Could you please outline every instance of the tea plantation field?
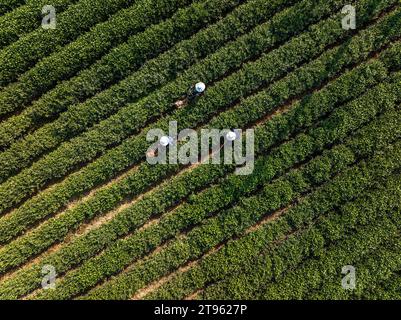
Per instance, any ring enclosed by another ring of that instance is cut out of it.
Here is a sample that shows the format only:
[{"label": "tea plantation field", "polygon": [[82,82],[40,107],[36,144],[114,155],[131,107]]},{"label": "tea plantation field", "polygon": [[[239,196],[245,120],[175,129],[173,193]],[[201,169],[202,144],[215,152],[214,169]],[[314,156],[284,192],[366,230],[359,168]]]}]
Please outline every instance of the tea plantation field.
[{"label": "tea plantation field", "polygon": [[[1,0],[0,9],[0,299],[339,299],[401,299],[401,2],[397,0]],[[158,128],[168,131],[170,121],[176,121],[179,130],[226,129],[254,129],[254,153],[252,174],[238,175],[234,164],[179,163],[152,164],[147,160],[148,131]],[[198,81],[207,85],[203,94],[179,107],[175,104]]]}]

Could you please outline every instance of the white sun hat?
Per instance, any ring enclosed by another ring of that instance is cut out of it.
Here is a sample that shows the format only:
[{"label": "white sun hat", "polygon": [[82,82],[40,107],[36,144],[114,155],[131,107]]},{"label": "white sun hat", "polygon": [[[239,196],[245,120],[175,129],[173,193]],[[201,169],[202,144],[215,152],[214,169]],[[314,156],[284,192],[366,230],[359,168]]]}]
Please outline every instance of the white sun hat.
[{"label": "white sun hat", "polygon": [[203,82],[199,82],[195,84],[195,89],[198,93],[202,93],[205,90],[206,86]]},{"label": "white sun hat", "polygon": [[237,137],[236,133],[232,131],[229,131],[226,135],[226,139],[229,141],[234,141]]},{"label": "white sun hat", "polygon": [[165,147],[169,145],[170,144],[172,144],[173,140],[174,139],[168,136],[163,136],[159,139],[161,140],[159,141],[161,145]]}]

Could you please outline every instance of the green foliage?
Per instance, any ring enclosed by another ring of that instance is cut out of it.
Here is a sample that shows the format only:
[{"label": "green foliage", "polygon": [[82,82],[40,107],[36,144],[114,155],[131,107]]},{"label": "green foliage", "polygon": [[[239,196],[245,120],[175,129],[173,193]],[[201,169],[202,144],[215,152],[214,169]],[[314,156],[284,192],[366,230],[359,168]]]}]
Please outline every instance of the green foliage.
[{"label": "green foliage", "polygon": [[0,14],[2,15],[16,8],[21,5],[22,5],[27,1],[25,0],[3,0],[3,1],[0,5]]},{"label": "green foliage", "polygon": [[[218,212],[229,204],[219,197],[223,195],[231,204],[240,194],[242,199],[248,195],[236,185],[233,189],[233,183],[229,180],[219,185],[208,189],[192,199],[190,204],[181,206],[171,214],[163,217],[159,223],[144,230],[136,232],[127,240],[121,240],[111,246],[100,256],[85,262],[82,267],[68,274],[58,286],[57,293],[52,294],[46,293],[38,297],[69,298],[67,294],[74,295],[79,292],[71,292],[69,288],[78,289],[79,279],[85,279],[85,286],[89,285],[85,274],[97,266],[97,277],[101,276],[99,271],[104,269],[105,277],[120,271],[118,265],[124,266],[147,252],[152,250],[179,231],[200,223],[214,212]],[[277,181],[272,187],[267,190],[263,200],[257,201],[255,197],[240,201],[240,204],[253,208],[257,207],[257,203],[269,205],[278,208],[282,205],[283,199],[290,200],[287,195],[293,196],[294,191],[301,192],[312,184],[316,183],[316,176],[323,170],[317,165],[323,162],[327,164],[327,172],[332,174],[333,160],[336,166],[343,167],[355,161],[352,152],[360,153],[358,149],[354,150],[339,146],[329,151],[330,156],[314,160],[300,171],[295,171],[289,174],[287,178],[291,183],[294,176],[298,176],[300,180],[305,180],[301,190],[298,185],[294,184],[290,187],[285,183]],[[376,133],[381,136],[382,147],[395,139],[401,137],[401,118],[389,128],[387,120],[397,114],[398,110],[394,110],[378,123],[374,123],[358,132],[356,137],[347,142],[347,146],[355,141],[363,140],[367,137],[378,145],[380,145],[376,137]],[[202,238],[202,242],[197,244],[201,253],[204,249],[203,246],[215,236],[215,228],[212,233],[210,227],[205,230],[201,228],[199,232],[199,238]],[[223,213],[225,227],[235,228],[238,223],[238,218],[245,219],[244,210],[240,214],[231,216]],[[258,172],[263,172],[272,157],[265,159],[259,159],[255,175],[267,179]],[[109,249],[115,255],[117,250],[120,257],[119,261],[111,267],[107,261]],[[334,114],[325,124],[329,124],[331,119],[339,119],[341,112],[347,110],[346,106]],[[330,179],[329,173],[326,178],[318,182],[319,184]],[[262,181],[252,187],[255,189],[260,188]],[[339,153],[344,160],[342,163],[338,161]],[[210,201],[205,205],[207,199],[215,198],[215,202]],[[387,132],[386,136],[380,134],[381,130]],[[250,180],[254,177],[245,177],[244,180]],[[359,156],[365,156],[370,153],[366,153]],[[376,103],[371,106],[377,108]],[[280,147],[276,152],[282,151]],[[210,248],[210,243],[205,245]],[[99,279],[92,277],[94,281]],[[255,211],[251,209],[250,213]]]},{"label": "green foliage", "polygon": [[[254,224],[262,217],[280,208],[274,204],[270,207],[270,197],[263,198],[264,195],[275,193],[282,198],[281,206],[283,206],[290,201],[291,195],[282,188],[287,184],[290,191],[291,185],[284,177],[281,181],[267,185],[260,195],[254,197],[253,202],[250,198],[244,206],[238,206],[221,215],[206,221],[198,228],[192,230],[182,239],[178,239],[165,249],[154,254],[151,258],[140,261],[136,264],[132,265],[128,271],[93,289],[82,298],[89,299],[127,299],[143,286],[167,274],[182,264],[198,258],[206,251],[237,234],[241,234],[246,228]],[[332,209],[334,205],[350,199],[350,195],[345,191],[348,185],[352,184],[351,199],[355,196],[355,190],[363,190],[374,185],[376,179],[385,178],[400,167],[401,143],[399,142],[387,148],[386,153],[378,153],[371,159],[363,161],[357,165],[346,169],[335,167],[331,168],[333,176],[340,170],[345,170],[325,185],[318,189],[292,210],[300,210],[300,215],[318,215]],[[213,241],[208,240],[207,246],[200,231],[204,228],[212,228],[213,232],[208,234],[212,237]],[[378,233],[372,239],[366,231],[367,237],[363,245],[372,245],[372,241],[382,238],[383,233]],[[394,227],[390,221],[383,221],[382,228],[392,234]],[[237,216],[235,227],[225,223],[226,219],[232,215]],[[189,254],[184,251],[175,256],[177,246],[191,248]],[[219,270],[224,263],[221,260],[220,265],[212,269]],[[330,202],[320,202],[324,193],[324,200],[329,198]],[[300,196],[294,189],[292,197]],[[293,213],[288,214],[290,226]],[[202,261],[207,261],[209,257],[205,257]],[[261,230],[270,229],[262,226]],[[252,252],[245,252],[250,256]],[[194,270],[190,269],[189,274]],[[190,274],[186,279],[191,278]],[[298,190],[304,192],[308,190]]]},{"label": "green foliage", "polygon": [[[54,235],[55,239],[62,239],[70,228],[76,228],[83,219],[89,219],[100,213],[99,211],[104,212],[112,208],[122,199],[130,194],[133,196],[133,190],[138,194],[147,188],[148,184],[157,181],[157,175],[166,177],[178,168],[173,166],[169,172],[166,167],[160,168],[150,168],[146,165],[143,165],[141,170],[121,181],[118,188],[114,187],[102,190],[97,197],[94,197],[89,204],[85,203],[74,209],[71,213],[64,215],[63,220],[52,219],[43,225],[34,234],[29,235],[25,241],[23,237],[17,240],[23,243],[29,244],[30,249],[26,251],[29,256],[56,241],[50,237],[44,236],[45,241],[41,240],[42,236],[50,232]],[[10,258],[4,259],[4,266],[10,266],[19,264],[27,258],[26,253],[18,252],[14,258]],[[57,221],[57,223],[63,225],[63,228],[56,228],[52,227],[52,221]],[[13,245],[8,247],[2,249],[14,251],[17,247]],[[54,201],[55,205],[60,205],[56,198]],[[111,158],[115,165],[116,158]],[[131,187],[124,187],[128,182]],[[264,137],[263,142],[270,141]],[[39,241],[32,241],[35,237]],[[278,124],[281,125],[281,120],[278,120]],[[268,130],[268,132],[274,133],[274,131]],[[89,181],[83,180],[86,184]],[[108,198],[109,202],[104,202]],[[43,214],[40,210],[38,214]],[[234,122],[237,119],[232,118]],[[152,177],[144,179],[148,176]],[[106,199],[103,195],[107,195]],[[55,233],[57,230],[58,236]]]},{"label": "green foliage", "polygon": [[[82,163],[91,159],[111,145],[121,141],[126,136],[133,133],[146,122],[147,117],[154,116],[154,112],[161,113],[167,108],[171,108],[171,104],[166,105],[165,101],[171,101],[172,89],[176,90],[175,97],[186,87],[188,81],[184,81],[179,88],[172,84],[166,88],[166,92],[164,98],[160,91],[148,97],[139,103],[120,110],[117,114],[104,121],[83,135],[62,146],[19,174],[10,179],[0,187],[0,208],[5,209],[31,193],[37,188],[43,185],[51,178],[59,177],[74,168],[74,164]],[[128,150],[130,160],[124,157],[121,169],[143,158],[147,148],[145,139],[146,133],[151,127],[166,128],[169,120],[177,120],[182,128],[190,128],[200,124],[220,110],[227,104],[231,103],[251,90],[255,90],[270,78],[274,78],[290,68],[289,60],[282,61],[283,67],[276,69],[271,69],[273,65],[277,67],[278,57],[282,52],[302,44],[303,37],[292,40],[286,45],[254,62],[246,64],[243,69],[222,80],[209,90],[205,97],[189,109],[178,110],[171,115],[155,122],[133,138],[126,140],[118,147],[108,152],[97,160],[108,158],[111,152],[121,154],[122,150]],[[365,39],[370,33],[369,29],[360,36],[347,43],[328,51],[315,62],[310,63],[297,70],[275,84],[267,91],[250,98],[250,100],[262,97],[266,102],[252,113],[241,105],[219,115],[218,122],[212,120],[210,126],[216,128],[241,127],[271,111],[275,106],[280,104],[302,92],[309,90],[323,82],[328,77],[333,76],[345,66],[368,55],[370,50],[392,39],[388,38],[370,39],[371,45],[367,44]],[[8,168],[16,165],[20,166],[26,159],[28,149],[24,148],[18,151],[10,149],[0,156],[0,162],[6,172]],[[295,63],[304,60],[309,53],[312,57],[323,50],[327,41],[334,40],[331,36],[325,39],[318,37],[316,46],[305,51],[304,55],[287,57]],[[37,146],[41,148],[53,142],[48,134],[44,139],[34,139],[29,147]],[[356,53],[351,56],[345,55],[338,59],[338,51],[354,47],[361,51],[359,58]],[[221,62],[213,69],[209,66],[204,69],[217,71],[226,69],[226,64]],[[260,77],[261,69],[266,71],[266,76]],[[80,118],[75,119],[74,126],[84,119]],[[112,167],[119,166],[115,158]],[[305,77],[311,78],[312,74],[314,79],[306,82]],[[365,46],[361,47],[358,41],[365,42]],[[398,13],[388,19],[393,21]],[[224,100],[216,98],[224,94]],[[191,73],[190,77],[195,77],[197,73]],[[61,133],[64,131],[61,127],[57,132]],[[18,161],[11,160],[17,155]],[[8,188],[10,184],[14,185],[12,189]],[[338,31],[341,37],[344,32]],[[377,30],[371,30],[375,35]],[[237,51],[241,56],[243,51]],[[105,175],[101,173],[97,178]],[[322,67],[323,62],[327,67]]]},{"label": "green foliage", "polygon": [[[17,109],[50,89],[60,81],[71,77],[79,71],[88,67],[104,54],[113,49],[112,54],[118,57],[120,64],[114,72],[120,77],[114,80],[122,79],[120,70],[125,70],[125,63],[129,66],[123,73],[127,74],[131,71],[136,69],[148,59],[161,52],[190,35],[206,23],[210,23],[239,3],[239,0],[211,0],[202,4],[196,2],[183,9],[179,7],[191,4],[191,0],[165,0],[161,1],[141,1],[111,17],[108,21],[97,25],[74,41],[65,46],[60,50],[42,60],[18,79],[19,81],[5,88],[0,95],[0,103],[13,110]],[[151,25],[169,17],[176,12],[172,18],[155,25]],[[126,61],[124,53],[130,58]],[[116,67],[106,64],[109,68]],[[188,22],[188,17],[192,18]]]},{"label": "green foliage", "polygon": [[[58,119],[50,124],[43,127],[14,144],[0,156],[0,181],[30,164],[35,158],[57,146],[64,141],[87,129],[100,120],[105,116],[109,116],[118,109],[117,113],[88,132],[98,131],[102,127],[102,135],[106,137],[103,127],[107,126],[112,132],[108,138],[121,140],[149,123],[149,119],[174,111],[173,102],[187,90],[188,84],[200,79],[208,83],[214,81],[233,69],[239,67],[245,61],[260,54],[279,42],[287,39],[290,35],[277,39],[268,36],[271,32],[272,27],[270,22],[259,27],[251,34],[237,39],[235,43],[231,43],[187,70],[174,81],[169,83],[160,90],[148,96],[143,100],[122,108],[132,97],[133,88],[141,79],[130,79],[114,86],[81,105],[77,105],[71,110],[65,113]],[[327,5],[318,10],[315,17],[308,10],[303,14],[317,21],[331,7]],[[256,78],[244,83],[239,89],[251,88],[260,80]],[[280,15],[275,21],[279,24],[286,23],[287,16]],[[263,41],[258,42],[258,48],[251,40],[256,39],[262,35],[267,38]],[[221,99],[214,97],[214,104],[226,102],[228,96]],[[230,96],[237,94],[236,99],[247,92],[241,92],[233,92]],[[98,152],[93,147],[91,153]],[[345,36],[340,27],[339,33]],[[101,143],[95,143],[94,146],[101,146]],[[132,122],[127,123],[127,119],[132,119]],[[235,49],[236,55],[232,55]],[[220,96],[225,93],[219,92]],[[117,129],[123,130],[118,133]],[[212,17],[213,9],[210,13]],[[188,22],[191,27],[192,22]]]},{"label": "green foliage", "polygon": [[[196,299],[352,299],[397,298],[401,263],[400,245],[401,139],[401,10],[398,0],[357,0],[358,30],[343,30],[340,21],[345,0],[271,0],[197,0],[132,0],[94,1],[56,0],[60,29],[45,31],[32,25],[40,18],[40,0],[7,0],[0,9],[5,15],[0,17],[0,118],[0,214],[0,299],[127,299],[146,292],[145,299],[181,299],[197,292]],[[167,129],[170,120],[178,121],[179,128],[254,128],[256,157],[252,175],[235,176],[235,165],[148,165],[144,160],[149,143],[144,139],[150,128]],[[186,107],[177,109],[173,103],[187,90],[189,84],[201,80],[207,83],[206,93]],[[340,288],[341,267],[350,264],[357,267],[357,289],[351,292]],[[52,264],[57,270],[57,290],[41,290],[42,265]]]},{"label": "green foliage", "polygon": [[339,277],[341,270],[344,265],[352,265],[357,262],[359,257],[369,255],[371,251],[380,249],[381,255],[387,254],[386,245],[393,242],[391,250],[394,250],[394,244],[399,246],[399,240],[400,213],[397,209],[390,217],[384,216],[380,219],[373,221],[372,224],[361,228],[357,228],[353,234],[334,246],[330,247],[326,250],[321,258],[308,260],[298,269],[292,271],[281,278],[275,283],[270,284],[264,289],[264,293],[259,297],[263,299],[302,299],[307,291],[319,288],[322,283],[331,283],[334,288],[335,286],[338,292],[346,292],[341,286],[341,277]]},{"label": "green foliage", "polygon": [[[158,227],[159,235],[156,239],[163,239],[172,235],[177,231],[195,223],[199,223],[202,219],[236,201],[239,195],[245,196],[259,185],[267,182],[275,176],[284,173],[285,169],[305,159],[312,153],[322,149],[333,141],[326,139],[340,139],[345,137],[349,131],[355,129],[370,118],[359,117],[359,124],[355,123],[346,130],[338,131],[332,126],[333,122],[340,126],[342,121],[348,120],[343,114],[366,105],[370,107],[372,111],[365,116],[374,117],[374,110],[379,111],[379,105],[373,102],[369,103],[370,98],[377,95],[382,88],[380,85],[375,91],[367,94],[356,101],[339,109],[319,127],[311,130],[311,136],[301,134],[295,139],[273,151],[267,159],[258,160],[255,166],[255,174],[240,179],[232,174],[226,181],[199,194],[188,199],[188,205],[175,212],[174,216],[163,219],[162,228]],[[205,167],[201,166],[177,178],[170,180],[168,185],[163,185],[156,191],[125,210],[109,223],[81,238],[54,255],[50,255],[45,261],[57,266],[58,271],[63,272],[72,266],[78,264],[114,241],[120,236],[127,234],[151,217],[162,212],[200,185],[211,182],[213,178],[227,172],[227,168],[216,171],[215,167]],[[350,78],[356,79],[352,83],[357,84],[361,78],[372,66],[368,64],[345,75],[334,81],[332,85],[314,94],[320,98],[333,95],[333,89],[341,90],[342,85],[348,85]],[[37,282],[40,269],[36,267],[27,272],[23,271],[17,276],[29,287]],[[21,220],[16,217],[4,220],[1,229],[5,236],[14,230],[18,230]],[[272,126],[264,126],[256,129],[256,141],[272,130]],[[315,110],[318,104],[323,107],[324,105],[317,103],[297,106],[298,110]],[[387,132],[396,134],[400,129],[395,121]],[[145,252],[159,243],[152,238],[151,245],[145,247]],[[76,211],[85,210],[87,213],[90,207],[83,205]],[[328,105],[335,105],[337,101],[325,99]],[[344,102],[352,96],[341,96]],[[358,90],[349,92],[353,92],[353,97],[358,96]],[[43,236],[52,227],[43,229]],[[388,137],[383,135],[382,141],[386,141]],[[21,290],[24,286],[13,286]],[[270,141],[272,145],[279,141]],[[331,153],[336,156],[336,149]],[[393,104],[389,103],[389,110]],[[303,124],[307,127],[312,124]],[[393,89],[390,85],[388,91]]]},{"label": "green foliage", "polygon": [[[124,79],[117,85],[108,90],[108,100],[98,98],[99,102],[110,103],[116,99],[120,106],[127,102],[136,100],[169,81],[198,60],[212,53],[226,42],[234,39],[266,19],[284,5],[283,1],[277,0],[267,7],[263,0],[254,0],[241,5],[214,25],[210,25],[190,38],[182,41],[166,52],[153,59],[146,61],[146,57],[151,57],[164,50],[166,46],[171,45],[205,25],[203,20],[216,18],[205,11],[200,17],[192,12],[193,18],[188,25],[187,19],[180,14],[174,18],[148,28],[144,33],[133,35],[128,42],[116,47],[89,68],[80,71],[78,75],[67,81],[63,81],[52,90],[48,92],[21,113],[11,118],[0,126],[0,140],[2,146],[7,146],[27,130],[61,113],[71,106],[91,97],[115,82]],[[5,104],[19,104],[33,96],[29,93],[44,89],[43,82],[50,80],[48,76],[42,80],[33,82],[29,81],[28,74],[20,82],[15,84]],[[88,104],[88,110],[97,107],[94,102]],[[141,10],[148,14],[153,11],[141,6]],[[190,7],[186,11],[190,12],[195,10]],[[148,44],[140,47],[138,43]],[[222,10],[227,7],[220,4]],[[27,78],[27,85],[22,84]],[[140,66],[140,70],[133,72]],[[116,109],[111,108],[111,113]],[[150,43],[149,38],[154,39]]]},{"label": "green foliage", "polygon": [[[32,1],[25,1],[27,3],[17,8],[3,16],[0,16],[0,25],[2,26],[0,30],[0,49],[16,41],[21,37],[30,32],[40,27],[43,16],[42,13],[42,8],[50,3],[48,0]],[[72,4],[76,3],[79,0],[53,0],[52,3],[56,10],[56,14],[64,11]]]},{"label": "green foliage", "polygon": [[[255,232],[255,236],[249,235],[238,241],[238,247],[243,242],[248,243],[248,241],[255,242],[255,247],[249,252],[239,247],[235,250],[223,249],[217,253],[215,258],[209,256],[203,259],[200,265],[187,273],[180,274],[173,280],[154,293],[150,298],[167,299],[179,299],[201,287],[206,283],[211,283],[224,278],[231,273],[235,272],[234,268],[245,264],[246,268],[241,280],[228,280],[214,288],[214,285],[205,293],[207,298],[216,298],[216,295],[223,294],[222,290],[230,290],[222,295],[234,294],[238,299],[237,287],[240,294],[244,294],[244,288],[257,290],[265,282],[261,282],[258,287],[251,281],[248,287],[245,283],[252,280],[253,273],[249,269],[254,269],[255,277],[259,277],[261,271],[265,277],[277,276],[285,270],[284,263],[299,263],[306,254],[319,255],[321,245],[318,245],[316,251],[309,245],[301,244],[300,248],[306,252],[297,258],[288,260],[289,255],[285,248],[282,255],[272,257],[271,265],[276,268],[264,274],[262,269],[256,267],[254,257],[260,254],[260,251],[270,243],[274,247],[280,239],[285,239],[285,234],[304,229],[314,225],[314,220],[344,201],[352,200],[358,191],[366,195],[366,188],[377,183],[372,177],[354,184],[354,188],[343,194],[346,185],[353,178],[353,174],[358,177],[355,173],[359,171],[359,175],[363,175],[364,164],[360,163],[357,167],[352,167],[313,193],[302,199],[299,205],[289,209],[283,216]],[[373,124],[362,129],[355,137],[345,143],[352,146],[352,141],[364,139],[366,131],[370,132],[370,139],[375,140],[374,134],[377,124]],[[325,153],[327,159],[337,162],[329,156],[335,154],[336,150],[344,148],[346,146],[339,146]],[[227,272],[215,274],[214,270],[219,269],[226,264],[232,266]],[[307,165],[303,171],[307,173],[309,168],[313,168],[321,159],[317,158]],[[242,263],[232,264],[230,260],[235,259],[235,255],[240,255],[246,252],[248,256],[237,259]],[[196,273],[205,282],[199,282],[199,288],[193,285],[199,281],[194,280],[192,273]],[[386,119],[382,119],[380,124],[381,130],[385,130]],[[266,265],[271,253],[268,249],[269,256],[261,261],[261,265]],[[299,174],[299,170],[289,174],[289,179],[295,174]],[[374,164],[370,164],[372,170],[371,174],[375,175]],[[344,236],[342,233],[345,229],[341,228],[340,236]],[[388,172],[384,171],[384,177],[388,176]],[[399,183],[396,176],[393,182]],[[376,155],[376,159],[380,159],[380,155]],[[255,237],[262,237],[256,241]],[[236,289],[231,289],[234,284]],[[392,205],[391,201],[387,205]],[[328,236],[332,235],[324,232]],[[251,296],[254,291],[250,291]],[[358,149],[353,151],[357,153]]]},{"label": "green foliage", "polygon": [[[61,46],[66,44],[75,39],[82,33],[88,30],[97,23],[101,22],[109,18],[110,15],[127,6],[133,1],[131,0],[83,0],[71,6],[68,9],[57,16],[57,27],[52,30],[44,30],[40,28],[28,34],[4,49],[0,53],[0,88],[16,80],[18,76],[34,65],[35,63]],[[0,104],[0,115],[10,111],[7,105]]]},{"label": "green foliage", "polygon": [[[280,283],[280,278],[274,278],[277,273],[275,263],[278,259],[286,263],[285,271],[290,272],[312,257],[320,258],[324,256],[328,246],[335,247],[338,241],[346,239],[358,228],[371,224],[381,219],[394,209],[395,205],[400,204],[400,176],[396,175],[383,185],[379,185],[377,189],[364,191],[362,197],[342,205],[336,212],[331,212],[314,221],[306,229],[301,229],[288,239],[282,240],[277,244],[273,243],[268,245],[269,250],[264,249],[262,255],[255,260],[251,259],[244,260],[236,265],[241,267],[241,276],[229,276],[205,289],[200,298],[209,299],[217,299],[220,295],[229,299],[235,299],[239,297],[243,299],[256,299],[266,285],[275,281]],[[325,279],[325,284],[330,288],[340,292],[346,292],[342,289],[337,273],[333,278]],[[308,295],[304,298],[313,299],[321,298],[334,299],[333,295],[324,288],[318,288],[313,296]],[[294,249],[301,253],[294,258]],[[391,198],[385,198],[387,194],[391,194]],[[316,243],[316,238],[325,240],[322,243],[319,239]],[[283,266],[279,266],[280,270],[283,270]],[[359,279],[359,267],[358,274]]]}]

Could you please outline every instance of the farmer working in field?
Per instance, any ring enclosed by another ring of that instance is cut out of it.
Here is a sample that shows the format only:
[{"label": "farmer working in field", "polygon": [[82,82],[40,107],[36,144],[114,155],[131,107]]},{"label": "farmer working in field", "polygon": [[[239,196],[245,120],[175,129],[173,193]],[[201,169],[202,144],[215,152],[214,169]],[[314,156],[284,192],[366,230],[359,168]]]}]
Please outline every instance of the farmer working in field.
[{"label": "farmer working in field", "polygon": [[195,100],[195,99],[203,94],[206,88],[206,86],[203,82],[199,82],[194,85],[190,87],[187,93],[182,99],[175,102],[175,106],[179,108],[181,108],[185,106]]},{"label": "farmer working in field", "polygon": [[[174,143],[174,139],[172,137],[168,136],[162,136],[159,141],[158,145],[165,147]],[[159,148],[156,148],[149,150],[146,155],[148,158],[152,158],[157,156],[157,149]]]}]

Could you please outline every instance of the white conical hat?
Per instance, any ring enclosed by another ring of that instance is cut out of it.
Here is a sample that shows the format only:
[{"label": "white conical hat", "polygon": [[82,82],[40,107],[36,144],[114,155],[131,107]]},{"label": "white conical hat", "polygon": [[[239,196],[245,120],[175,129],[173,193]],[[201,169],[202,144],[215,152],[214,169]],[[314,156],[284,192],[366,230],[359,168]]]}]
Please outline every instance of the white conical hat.
[{"label": "white conical hat", "polygon": [[205,90],[206,86],[203,82],[199,82],[195,84],[195,89],[198,93],[202,93]]},{"label": "white conical hat", "polygon": [[171,138],[167,136],[163,136],[159,139],[161,140],[159,141],[161,145],[165,147],[169,145],[172,141],[172,138]]},{"label": "white conical hat", "polygon": [[226,139],[229,141],[234,141],[237,137],[236,133],[232,131],[228,132],[226,135]]}]

